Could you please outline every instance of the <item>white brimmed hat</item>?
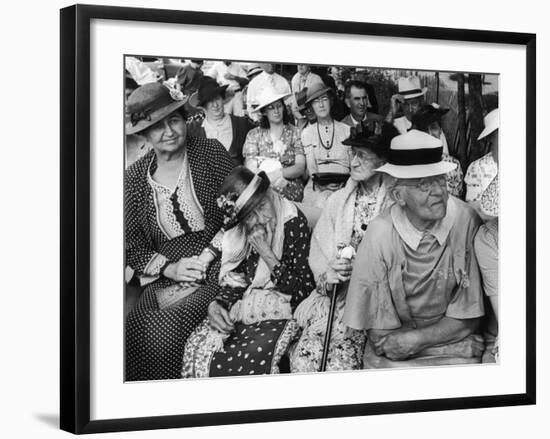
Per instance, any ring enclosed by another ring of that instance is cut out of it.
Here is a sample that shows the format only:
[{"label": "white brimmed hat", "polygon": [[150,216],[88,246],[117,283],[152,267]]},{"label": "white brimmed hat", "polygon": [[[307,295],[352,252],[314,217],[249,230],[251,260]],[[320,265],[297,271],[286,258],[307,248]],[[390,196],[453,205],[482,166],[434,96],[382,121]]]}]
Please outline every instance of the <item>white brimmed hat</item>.
[{"label": "white brimmed hat", "polygon": [[406,100],[415,98],[421,96],[425,95],[427,91],[427,87],[421,88],[420,83],[420,79],[414,75],[409,77],[403,77],[399,78],[398,83],[398,93],[403,96]]},{"label": "white brimmed hat", "polygon": [[255,112],[259,112],[265,107],[279,100],[287,98],[291,93],[282,93],[284,94],[279,93],[272,87],[267,87],[262,90],[256,100],[258,105],[254,110]]},{"label": "white brimmed hat", "polygon": [[423,132],[413,129],[406,133],[393,138],[391,142],[388,160],[386,164],[377,169],[377,171],[386,173],[396,178],[405,179],[421,178],[439,175],[448,173],[456,168],[456,164],[442,161],[443,145],[441,140]]},{"label": "white brimmed hat", "polygon": [[499,128],[499,109],[497,108],[487,114],[484,118],[484,127],[485,127],[478,137],[478,140],[480,140],[487,136]]}]

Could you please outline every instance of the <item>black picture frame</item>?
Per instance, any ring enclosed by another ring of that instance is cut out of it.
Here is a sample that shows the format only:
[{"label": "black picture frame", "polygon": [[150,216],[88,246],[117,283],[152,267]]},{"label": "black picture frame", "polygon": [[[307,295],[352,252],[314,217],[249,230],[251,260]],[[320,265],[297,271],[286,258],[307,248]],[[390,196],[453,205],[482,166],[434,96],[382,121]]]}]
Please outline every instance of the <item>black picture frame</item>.
[{"label": "black picture frame", "polygon": [[[60,30],[61,70],[61,149],[60,153],[61,175],[61,284],[60,299],[61,317],[60,424],[62,429],[77,434],[151,429],[297,420],[330,417],[340,417],[535,404],[536,398],[536,267],[536,149],[536,34],[365,23],[168,10],[76,5],[61,10]],[[527,148],[526,247],[526,359],[525,393],[504,395],[310,407],[235,412],[191,414],[123,419],[90,420],[90,212],[90,22],[94,19],[117,20],[316,32],[424,39],[520,45],[526,47],[526,142]]]}]

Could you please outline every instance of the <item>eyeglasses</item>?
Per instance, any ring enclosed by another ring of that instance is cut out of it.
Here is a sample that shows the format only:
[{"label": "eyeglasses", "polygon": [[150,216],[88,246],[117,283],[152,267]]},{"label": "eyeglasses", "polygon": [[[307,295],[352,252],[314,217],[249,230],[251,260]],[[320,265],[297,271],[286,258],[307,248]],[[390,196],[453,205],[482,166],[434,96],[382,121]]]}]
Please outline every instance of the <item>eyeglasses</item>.
[{"label": "eyeglasses", "polygon": [[320,97],[313,100],[312,103],[317,103],[317,104],[321,103],[326,104],[328,101],[329,103],[329,97],[326,95],[324,95]]},{"label": "eyeglasses", "polygon": [[440,188],[446,188],[446,175],[439,175],[437,176],[429,177],[416,180],[398,180],[397,185],[417,187],[416,188],[423,192],[428,192],[432,189],[434,181],[438,184]]}]

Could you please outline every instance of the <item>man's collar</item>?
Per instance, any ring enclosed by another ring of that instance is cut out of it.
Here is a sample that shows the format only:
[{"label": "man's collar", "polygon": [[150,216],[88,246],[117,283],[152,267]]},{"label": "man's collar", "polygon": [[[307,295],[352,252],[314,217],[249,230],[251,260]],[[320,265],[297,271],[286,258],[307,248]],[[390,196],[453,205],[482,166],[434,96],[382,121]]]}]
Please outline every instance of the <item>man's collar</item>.
[{"label": "man's collar", "polygon": [[404,209],[397,204],[394,204],[391,210],[392,221],[395,228],[401,238],[412,249],[416,251],[425,233],[435,237],[440,245],[444,245],[447,239],[449,233],[453,225],[456,214],[456,204],[451,195],[448,200],[446,214],[444,218],[438,221],[431,229],[424,232],[417,229],[409,220]]},{"label": "man's collar", "polygon": [[[354,125],[358,125],[360,122],[356,120],[352,114],[350,112],[350,116],[352,121]],[[362,121],[365,121],[367,118],[367,113],[365,113],[365,115],[363,117]]]}]

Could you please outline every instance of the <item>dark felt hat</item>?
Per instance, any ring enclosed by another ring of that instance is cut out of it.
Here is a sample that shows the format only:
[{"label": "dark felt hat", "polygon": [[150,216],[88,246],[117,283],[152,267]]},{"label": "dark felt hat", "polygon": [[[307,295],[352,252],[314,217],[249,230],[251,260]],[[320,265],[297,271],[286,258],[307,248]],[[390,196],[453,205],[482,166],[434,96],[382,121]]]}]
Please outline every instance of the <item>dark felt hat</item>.
[{"label": "dark felt hat", "polygon": [[197,91],[191,95],[189,100],[189,104],[194,107],[203,107],[209,102],[219,96],[221,96],[224,101],[226,98],[226,90],[228,85],[221,86],[212,78],[208,77],[204,77],[199,86]]},{"label": "dark felt hat", "polygon": [[421,130],[426,130],[429,125],[434,122],[440,121],[445,114],[450,110],[450,109],[441,107],[437,104],[426,104],[421,106],[417,112],[412,116],[411,121],[414,126]]}]

